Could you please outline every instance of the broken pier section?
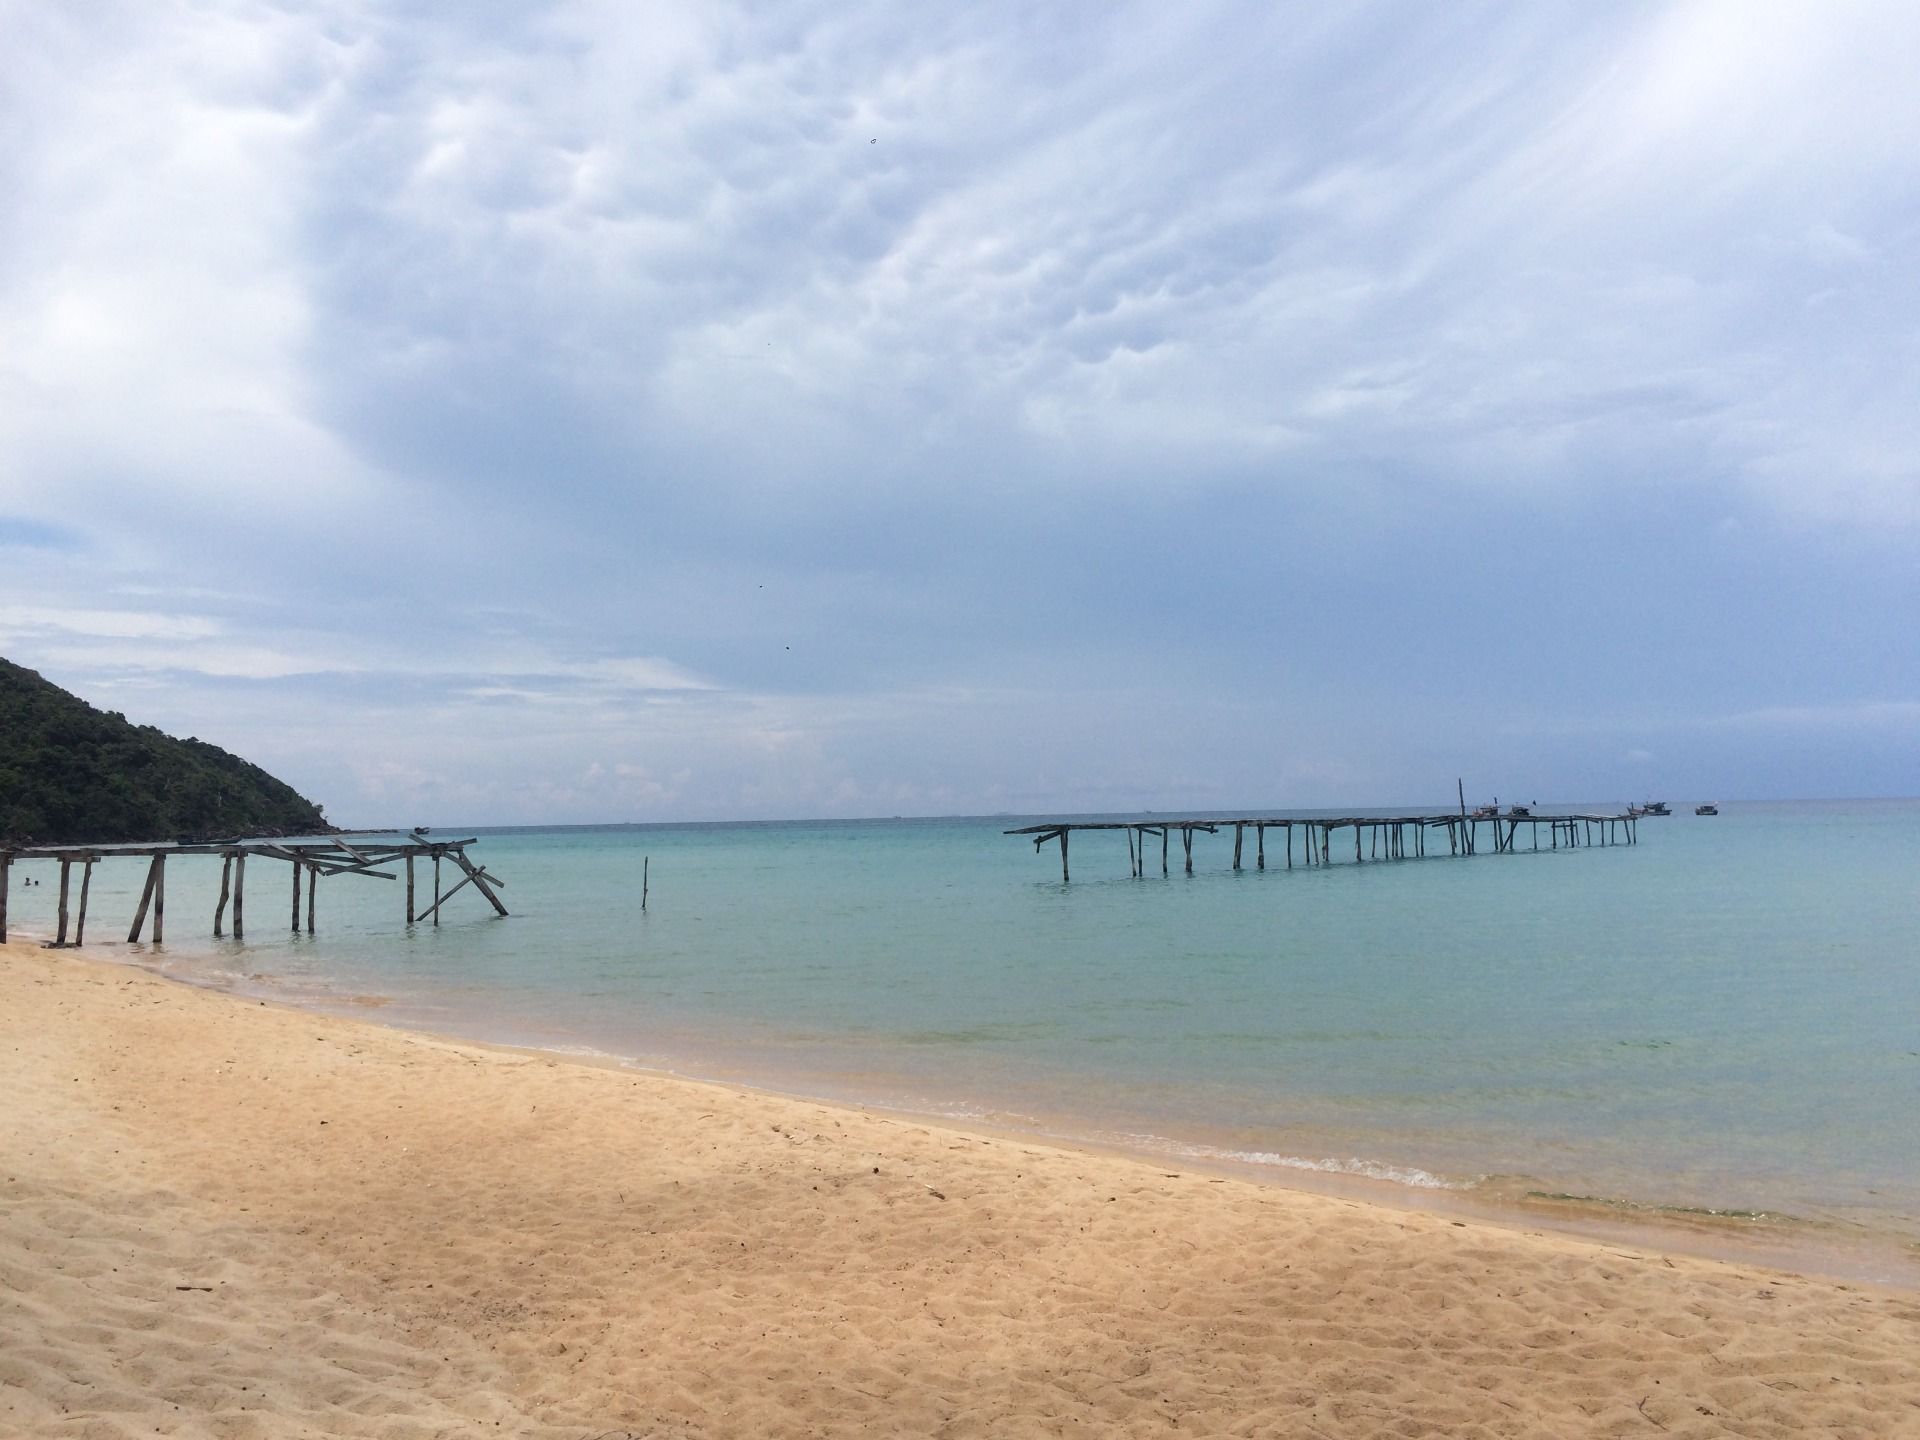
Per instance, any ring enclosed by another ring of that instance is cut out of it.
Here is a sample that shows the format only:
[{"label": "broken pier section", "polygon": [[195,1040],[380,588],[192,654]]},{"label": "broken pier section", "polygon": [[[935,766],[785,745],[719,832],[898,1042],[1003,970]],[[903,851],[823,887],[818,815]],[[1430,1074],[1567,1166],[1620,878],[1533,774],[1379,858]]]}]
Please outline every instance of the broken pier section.
[{"label": "broken pier section", "polygon": [[[49,948],[79,947],[84,941],[92,870],[96,864],[122,859],[146,859],[147,873],[127,939],[138,943],[149,926],[151,943],[162,944],[165,913],[165,884],[168,859],[217,855],[222,861],[221,888],[213,919],[213,935],[222,936],[231,902],[231,935],[238,940],[244,936],[247,863],[249,859],[288,863],[291,869],[291,929],[301,930],[303,885],[306,933],[314,933],[317,880],[323,876],[356,875],[386,880],[399,879],[399,872],[385,867],[404,864],[406,920],[409,925],[430,921],[437,926],[444,905],[470,884],[502,917],[509,913],[497,893],[506,883],[469,859],[466,847],[477,843],[477,837],[449,840],[428,839],[425,830],[414,830],[397,839],[398,831],[352,831],[313,839],[238,839],[212,842],[133,845],[0,847],[0,942],[6,941],[9,870],[15,860],[51,859],[59,863],[56,934]],[[432,904],[417,908],[416,863],[432,863]],[[443,862],[462,873],[463,879],[443,890]],[[77,910],[71,907],[73,871],[79,869]]]}]

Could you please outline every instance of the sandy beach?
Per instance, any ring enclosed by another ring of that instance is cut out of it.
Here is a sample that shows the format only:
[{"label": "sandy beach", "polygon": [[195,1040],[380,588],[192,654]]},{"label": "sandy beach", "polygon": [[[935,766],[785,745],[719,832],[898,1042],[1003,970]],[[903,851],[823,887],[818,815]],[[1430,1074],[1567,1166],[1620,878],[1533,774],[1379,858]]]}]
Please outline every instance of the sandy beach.
[{"label": "sandy beach", "polygon": [[457,1043],[188,988],[101,959],[0,946],[0,1433],[37,1436],[621,1436],[1126,1434],[1622,1436],[1920,1435],[1920,1296],[1396,1209],[713,1086]]}]

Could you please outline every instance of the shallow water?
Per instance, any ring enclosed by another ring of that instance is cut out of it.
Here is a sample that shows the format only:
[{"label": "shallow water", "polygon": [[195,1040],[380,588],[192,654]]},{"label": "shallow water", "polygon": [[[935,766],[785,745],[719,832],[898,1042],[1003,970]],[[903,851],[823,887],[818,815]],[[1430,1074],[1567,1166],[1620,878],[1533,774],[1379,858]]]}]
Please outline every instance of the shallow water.
[{"label": "shallow water", "polygon": [[[322,881],[317,937],[289,936],[287,874],[269,861],[250,864],[247,943],[210,939],[218,861],[170,863],[167,946],[116,948],[186,978],[333,1008],[377,1004],[382,1018],[478,1038],[606,1053],[656,1067],[1205,1158],[1383,1176],[1413,1185],[1592,1196],[1626,1204],[1757,1212],[1920,1239],[1920,803],[1727,804],[1718,818],[1643,819],[1638,845],[1358,864],[1288,871],[1271,834],[1267,870],[1230,871],[1231,833],[1195,841],[1195,872],[1131,878],[1122,835],[1082,835],[1064,887],[1055,852],[1000,833],[1018,818],[485,831],[477,853],[509,883],[505,921],[465,891],[440,926],[405,926],[401,884],[353,876]],[[130,860],[96,868],[89,941],[123,940],[142,867]],[[54,867],[38,861],[14,867],[15,929],[50,929]],[[641,858],[650,857],[650,905],[639,911]]]}]

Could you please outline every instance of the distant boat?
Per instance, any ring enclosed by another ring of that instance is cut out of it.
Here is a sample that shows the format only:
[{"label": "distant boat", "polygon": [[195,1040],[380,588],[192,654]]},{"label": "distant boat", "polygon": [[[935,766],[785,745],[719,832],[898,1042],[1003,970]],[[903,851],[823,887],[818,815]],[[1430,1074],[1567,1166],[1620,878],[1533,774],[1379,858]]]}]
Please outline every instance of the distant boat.
[{"label": "distant boat", "polygon": [[1510,818],[1531,818],[1531,812],[1530,807],[1515,804],[1510,807],[1507,813]]},{"label": "distant boat", "polygon": [[1474,808],[1470,813],[1470,819],[1492,819],[1500,817],[1497,802],[1490,804],[1482,805]]},{"label": "distant boat", "polygon": [[1696,806],[1694,813],[1698,816],[1717,816],[1719,812],[1716,805],[1708,803]]},{"label": "distant boat", "polygon": [[1629,805],[1629,816],[1670,816],[1671,812],[1669,805],[1665,802],[1647,802],[1638,806]]}]

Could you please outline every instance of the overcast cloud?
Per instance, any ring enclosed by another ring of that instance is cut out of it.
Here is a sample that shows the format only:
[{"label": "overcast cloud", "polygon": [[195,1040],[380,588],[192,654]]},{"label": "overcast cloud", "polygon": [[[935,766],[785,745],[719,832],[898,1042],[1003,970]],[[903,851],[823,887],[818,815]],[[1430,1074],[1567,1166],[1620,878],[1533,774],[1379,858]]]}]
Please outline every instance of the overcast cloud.
[{"label": "overcast cloud", "polygon": [[0,652],[91,700],[256,758],[351,823],[460,823],[1430,802],[1452,791],[1599,799],[1920,793],[1920,87],[1920,12],[1908,5],[973,5],[0,2]]}]

